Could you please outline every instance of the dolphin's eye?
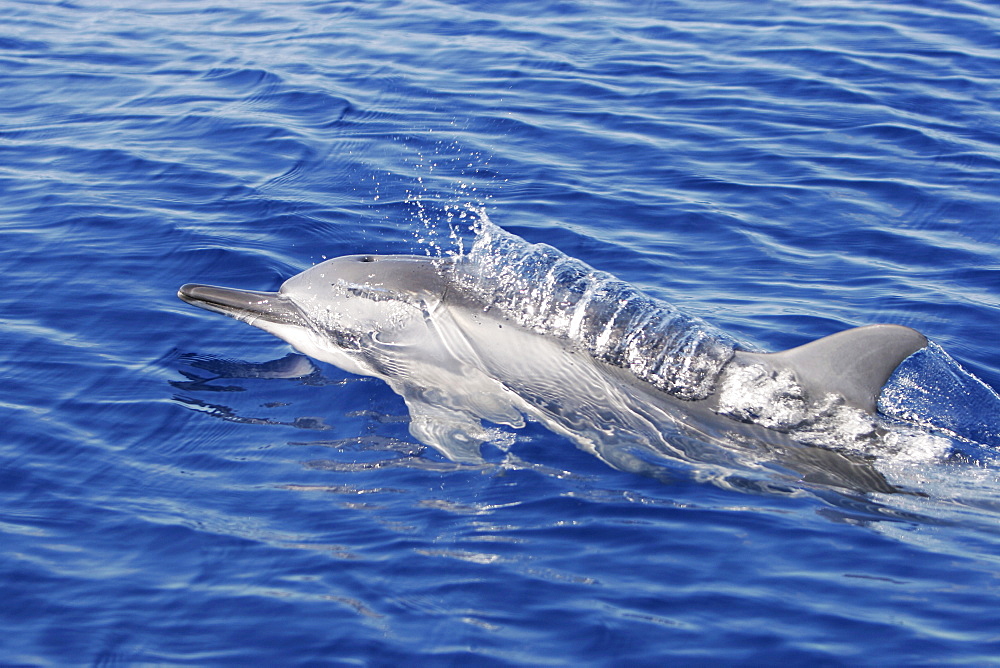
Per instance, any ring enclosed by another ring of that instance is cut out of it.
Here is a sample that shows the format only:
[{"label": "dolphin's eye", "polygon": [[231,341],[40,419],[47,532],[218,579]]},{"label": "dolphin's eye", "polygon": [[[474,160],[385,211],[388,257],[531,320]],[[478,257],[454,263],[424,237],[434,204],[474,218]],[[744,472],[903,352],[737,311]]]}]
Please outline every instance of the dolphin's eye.
[{"label": "dolphin's eye", "polygon": [[360,262],[364,262],[366,263],[375,261],[375,257],[368,255],[360,257]]}]

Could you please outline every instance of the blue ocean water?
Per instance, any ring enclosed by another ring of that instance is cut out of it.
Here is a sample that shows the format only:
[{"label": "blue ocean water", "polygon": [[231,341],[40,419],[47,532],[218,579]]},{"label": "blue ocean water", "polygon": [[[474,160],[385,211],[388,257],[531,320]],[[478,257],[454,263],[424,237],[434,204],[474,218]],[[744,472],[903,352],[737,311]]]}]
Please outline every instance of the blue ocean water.
[{"label": "blue ocean water", "polygon": [[517,432],[507,459],[488,452],[485,466],[452,463],[409,436],[404,402],[384,384],[304,360],[272,336],[177,301],[177,286],[190,281],[265,290],[325,258],[354,253],[445,253],[468,249],[465,212],[483,205],[494,222],[529,242],[549,244],[761,349],[785,349],[852,326],[884,321],[915,327],[989,387],[1000,388],[996,335],[1000,302],[1000,9],[981,0],[910,2],[477,2],[410,0],[375,2],[173,2],[143,9],[119,0],[7,1],[0,9],[0,214],[5,289],[0,294],[0,623],[0,662],[7,664],[646,664],[940,665],[1000,663],[1000,467],[989,444],[956,442],[958,451],[894,458],[881,471],[901,491],[887,494],[808,484],[737,485],[694,475],[649,476],[617,470],[535,423]]}]

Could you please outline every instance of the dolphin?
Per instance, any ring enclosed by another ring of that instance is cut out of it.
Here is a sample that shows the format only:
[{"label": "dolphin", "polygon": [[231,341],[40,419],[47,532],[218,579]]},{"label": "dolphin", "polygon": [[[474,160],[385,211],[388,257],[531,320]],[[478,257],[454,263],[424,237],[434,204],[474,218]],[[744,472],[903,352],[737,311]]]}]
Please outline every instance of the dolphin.
[{"label": "dolphin", "polygon": [[[835,445],[838,440],[876,441],[883,429],[876,418],[879,393],[900,362],[929,344],[922,334],[906,326],[879,324],[846,330],[789,350],[769,353],[745,349],[699,320],[684,315],[628,285],[544,245],[530,245],[510,235],[520,246],[491,245],[491,262],[481,252],[447,258],[406,255],[355,255],[329,259],[285,281],[276,293],[192,284],[183,285],[177,294],[183,301],[245,322],[277,336],[302,353],[355,374],[383,379],[407,403],[412,435],[456,462],[481,462],[480,444],[501,441],[503,433],[482,423],[521,428],[527,419],[537,421],[620,469],[648,471],[650,456],[701,462],[703,468],[778,468],[802,479],[867,490],[889,490],[879,474],[851,454],[793,445]],[[521,269],[519,274],[496,260],[498,251]],[[838,424],[851,425],[848,430],[823,435]],[[710,448],[712,443],[743,444],[737,448]]]}]

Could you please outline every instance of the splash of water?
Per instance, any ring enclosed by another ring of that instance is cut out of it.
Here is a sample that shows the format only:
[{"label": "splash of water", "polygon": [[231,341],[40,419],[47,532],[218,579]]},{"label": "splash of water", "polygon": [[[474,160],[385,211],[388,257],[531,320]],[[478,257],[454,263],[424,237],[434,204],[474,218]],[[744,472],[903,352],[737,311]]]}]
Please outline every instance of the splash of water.
[{"label": "splash of water", "polygon": [[489,159],[479,152],[465,150],[458,141],[435,143],[429,155],[417,149],[412,165],[414,183],[406,190],[405,200],[414,223],[413,232],[414,240],[428,257],[464,256],[466,234],[472,230],[479,213],[484,210],[490,195],[480,188],[479,180],[483,172],[489,173]]},{"label": "splash of water", "polygon": [[499,228],[480,210],[477,215],[475,240],[468,255],[463,258],[462,286],[477,296],[491,309],[497,309],[504,317],[531,331],[564,340],[569,346],[584,351],[597,360],[628,371],[662,391],[685,400],[706,399],[713,391],[720,372],[735,352],[736,341],[697,318],[682,313],[673,306],[653,298],[609,274],[595,269],[545,244],[531,244]]}]

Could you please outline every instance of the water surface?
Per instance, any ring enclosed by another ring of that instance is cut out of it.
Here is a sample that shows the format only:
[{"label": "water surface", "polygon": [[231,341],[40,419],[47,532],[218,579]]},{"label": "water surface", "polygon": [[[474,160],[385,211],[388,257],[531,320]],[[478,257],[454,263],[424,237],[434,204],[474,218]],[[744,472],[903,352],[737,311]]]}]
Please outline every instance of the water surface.
[{"label": "water surface", "polygon": [[492,220],[530,243],[545,242],[753,345],[777,351],[853,326],[885,321],[915,327],[990,387],[1000,387],[995,335],[1000,297],[1000,194],[995,176],[1000,162],[1000,12],[987,2],[561,2],[177,2],[143,9],[116,1],[12,2],[0,8],[0,215],[5,288],[0,296],[0,540],[5,664],[312,663],[541,665],[566,663],[898,665],[997,662],[999,479],[992,449],[975,446],[961,458],[933,451],[883,463],[883,473],[907,493],[860,492],[809,484],[736,485],[682,472],[656,477],[616,469],[535,423],[518,432],[506,451],[488,445],[484,465],[454,464],[409,436],[405,405],[386,385],[293,357],[274,367],[291,350],[271,336],[179,302],[175,289],[189,281],[267,290],[324,258],[361,252],[442,254],[468,248],[467,205],[485,206]]}]

